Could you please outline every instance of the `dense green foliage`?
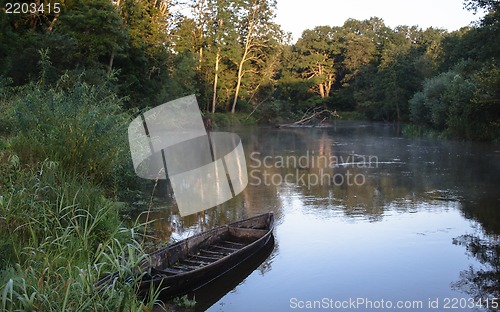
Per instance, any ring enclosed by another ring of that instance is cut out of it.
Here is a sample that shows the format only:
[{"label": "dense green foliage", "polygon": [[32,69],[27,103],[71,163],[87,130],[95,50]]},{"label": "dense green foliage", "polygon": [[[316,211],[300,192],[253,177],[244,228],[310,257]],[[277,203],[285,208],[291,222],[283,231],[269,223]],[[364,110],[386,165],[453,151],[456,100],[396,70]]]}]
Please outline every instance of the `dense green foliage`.
[{"label": "dense green foliage", "polygon": [[[61,75],[78,76],[84,70],[84,81],[90,85],[100,84],[104,76],[114,73],[117,79],[108,84],[128,108],[141,108],[155,106],[168,100],[195,93],[202,109],[208,113],[242,112],[261,122],[295,119],[312,107],[319,106],[344,112],[356,112],[371,120],[391,122],[412,122],[415,126],[441,131],[453,137],[485,140],[498,139],[497,59],[500,52],[498,0],[467,0],[464,4],[466,9],[474,11],[483,10],[488,12],[474,27],[466,27],[454,32],[431,28],[424,30],[415,26],[387,27],[382,19],[374,17],[364,21],[349,19],[339,27],[321,26],[304,31],[296,43],[291,44],[289,38],[274,21],[276,3],[272,0],[191,0],[182,4],[174,0],[153,1],[149,0],[65,0],[60,13],[26,14],[5,14],[0,10],[0,77],[9,77],[12,86],[22,86],[39,77],[42,57],[50,59],[51,66],[44,74],[44,83],[55,84]],[[423,95],[435,84],[451,83],[446,73],[456,72],[460,63],[463,69],[461,74],[465,82],[474,84],[475,95],[459,101],[464,107],[451,106],[443,102],[431,107],[436,100]],[[431,111],[435,113],[446,108],[452,111],[441,111],[441,120],[429,121],[436,117],[417,115]],[[468,130],[458,125],[462,120],[470,123]],[[414,106],[426,99],[430,101],[419,109]],[[487,93],[488,99],[478,95]]]},{"label": "dense green foliage", "polygon": [[494,63],[488,67],[475,71],[466,68],[467,63],[463,63],[449,71],[442,73],[435,77],[425,80],[423,90],[415,94],[409,102],[412,119],[416,124],[440,131],[444,131],[452,137],[480,140],[493,140],[499,138],[499,123],[498,116],[500,112],[497,100],[500,85],[498,69]]},{"label": "dense green foliage", "polygon": [[478,27],[465,31],[453,33],[443,39],[443,46],[446,52],[443,54],[440,68],[442,72],[435,76],[429,77],[424,81],[422,90],[414,94],[410,101],[411,120],[418,126],[442,132],[450,137],[475,140],[500,140],[500,74],[497,63],[500,52],[499,48],[500,44],[498,33],[500,25],[500,3],[493,1],[468,1],[468,7],[472,9],[483,8],[490,12],[485,16]]},{"label": "dense green foliage", "polygon": [[[124,278],[131,275],[131,270],[145,256],[140,241],[143,224],[127,230],[120,221],[120,203],[109,199],[123,197],[123,190],[117,190],[116,183],[122,188],[132,181],[132,169],[126,147],[126,128],[131,117],[120,108],[120,101],[104,83],[98,87],[64,76],[54,85],[45,87],[42,80],[14,89],[4,87],[0,90],[3,95],[0,105],[3,113],[0,117],[3,135],[0,141],[0,267],[0,310],[53,311],[75,310],[110,311],[143,311],[146,306],[152,308],[154,296],[145,304],[135,296],[134,281]],[[98,291],[94,285],[97,279],[115,271],[120,272],[121,280]]]}]

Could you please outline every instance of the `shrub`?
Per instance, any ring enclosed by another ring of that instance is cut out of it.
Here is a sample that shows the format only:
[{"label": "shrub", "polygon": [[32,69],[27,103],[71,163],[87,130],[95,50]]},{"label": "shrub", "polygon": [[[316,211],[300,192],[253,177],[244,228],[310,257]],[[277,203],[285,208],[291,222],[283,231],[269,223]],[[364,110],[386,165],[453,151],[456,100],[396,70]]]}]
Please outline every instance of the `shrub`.
[{"label": "shrub", "polygon": [[452,70],[426,80],[422,92],[417,92],[409,102],[412,121],[417,125],[444,132],[447,136],[461,139],[482,140],[498,140],[500,136],[500,96],[499,92],[500,86],[500,72],[494,63],[490,64],[479,70],[470,69],[467,62],[459,64]]},{"label": "shrub", "polygon": [[127,141],[127,127],[131,117],[121,109],[121,99],[107,89],[105,85],[100,87],[92,86],[82,82],[68,83],[67,76],[63,76],[56,87],[44,88],[38,84],[31,84],[23,88],[13,100],[11,109],[15,117],[14,127],[20,133],[12,139],[12,149],[24,162],[33,163],[47,159],[57,161],[64,170],[89,177],[98,182],[109,181],[113,180],[114,169],[122,162],[130,162]]},{"label": "shrub", "polygon": [[430,112],[429,108],[426,104],[426,98],[424,92],[418,92],[409,100],[411,121],[419,125],[430,125],[430,117],[429,119]]},{"label": "shrub", "polygon": [[208,115],[212,120],[213,125],[216,127],[226,127],[230,125],[230,120],[227,113],[213,113],[215,114],[210,114]]},{"label": "shrub", "polygon": [[[8,126],[2,130],[8,134],[0,140],[0,311],[138,311],[151,310],[156,297],[153,292],[146,303],[136,297],[137,274],[132,273],[144,256],[144,251],[135,236],[147,225],[134,225],[132,229],[123,230],[119,218],[118,203],[106,198],[107,183],[115,186],[128,177],[134,177],[127,144],[127,131],[130,115],[120,108],[121,101],[105,84],[94,86],[63,76],[55,86],[44,88],[42,80],[12,91],[6,98],[0,98],[1,122],[8,121]],[[96,280],[111,272],[119,272],[117,281],[99,290],[95,285]]]}]

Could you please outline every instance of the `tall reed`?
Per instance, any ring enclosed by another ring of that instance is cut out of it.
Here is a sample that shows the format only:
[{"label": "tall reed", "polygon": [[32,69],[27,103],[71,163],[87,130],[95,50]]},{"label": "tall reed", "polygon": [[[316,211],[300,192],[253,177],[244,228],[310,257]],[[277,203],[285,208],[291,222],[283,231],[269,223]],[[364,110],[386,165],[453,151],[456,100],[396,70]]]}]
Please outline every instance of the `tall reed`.
[{"label": "tall reed", "polygon": [[[3,225],[0,229],[1,238],[11,243],[3,246],[2,254],[12,255],[8,258],[2,259],[0,274],[0,311],[22,311],[141,311],[152,308],[156,298],[154,293],[145,303],[136,296],[137,280],[142,276],[134,270],[145,257],[141,242],[143,228],[147,225],[135,223],[131,228],[124,228],[119,221],[113,202],[104,198],[103,193],[88,181],[79,179],[62,172],[56,163],[44,161],[39,168],[28,170],[19,168],[14,162],[8,164],[17,172],[16,184],[10,184],[8,193],[4,187],[1,192],[3,200],[0,204],[0,221]],[[98,279],[111,273],[117,271],[119,277],[111,284],[98,289],[94,284]]]}]

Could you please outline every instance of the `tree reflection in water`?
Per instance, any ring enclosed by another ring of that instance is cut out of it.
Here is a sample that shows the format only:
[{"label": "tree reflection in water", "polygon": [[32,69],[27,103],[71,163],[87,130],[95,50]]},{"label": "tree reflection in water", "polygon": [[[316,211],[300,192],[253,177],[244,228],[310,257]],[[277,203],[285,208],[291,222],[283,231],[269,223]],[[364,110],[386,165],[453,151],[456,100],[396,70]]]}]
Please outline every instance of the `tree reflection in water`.
[{"label": "tree reflection in water", "polygon": [[[465,293],[473,297],[477,303],[484,302],[489,298],[489,311],[498,311],[500,304],[500,223],[499,212],[496,205],[497,198],[482,198],[476,201],[469,201],[463,204],[463,212],[467,218],[479,221],[482,234],[478,233],[477,235],[468,234],[457,237],[453,240],[453,244],[465,247],[467,254],[476,258],[482,264],[482,268],[473,268],[472,266],[468,269],[460,272],[460,279],[456,282],[452,284],[452,287]],[[493,308],[491,298],[497,298]],[[485,303],[482,307],[486,307]]]},{"label": "tree reflection in water", "polygon": [[[460,280],[454,283],[453,287],[466,293],[478,300],[480,299],[484,300],[494,298],[500,298],[500,239],[484,239],[471,235],[463,235],[453,240],[454,244],[466,247],[468,253],[476,258],[484,266],[478,270],[470,266],[468,270],[461,271],[460,275]],[[497,309],[490,309],[493,311]]]}]

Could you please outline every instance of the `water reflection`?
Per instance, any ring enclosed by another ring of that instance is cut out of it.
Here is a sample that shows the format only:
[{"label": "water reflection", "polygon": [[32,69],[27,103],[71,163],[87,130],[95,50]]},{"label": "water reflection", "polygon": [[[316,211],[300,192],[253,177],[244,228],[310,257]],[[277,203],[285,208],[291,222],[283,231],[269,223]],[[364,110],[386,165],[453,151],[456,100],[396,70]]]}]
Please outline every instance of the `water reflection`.
[{"label": "water reflection", "polygon": [[[162,241],[178,240],[212,227],[270,211],[276,213],[276,239],[281,248],[273,253],[273,266],[264,277],[252,272],[236,292],[230,292],[208,310],[243,311],[250,305],[261,311],[287,311],[290,297],[316,299],[324,297],[345,298],[356,297],[427,300],[432,297],[498,296],[499,283],[498,242],[500,219],[498,187],[500,183],[500,149],[497,145],[421,139],[406,139],[396,136],[389,126],[364,123],[338,123],[334,129],[290,129],[252,128],[230,129],[242,138],[249,174],[249,185],[241,194],[220,206],[192,216],[179,218],[174,201],[162,199],[162,204],[155,205],[150,217],[157,220],[152,226]],[[319,165],[313,162],[298,162],[276,167],[278,157],[314,159],[336,159],[335,166]],[[346,179],[348,175],[362,177],[361,183],[339,183],[340,176]],[[322,175],[326,178],[317,183],[310,183],[307,178]],[[360,165],[370,158],[374,166]],[[269,183],[263,183],[266,175]]]},{"label": "water reflection", "polygon": [[[464,247],[468,254],[478,260],[482,265],[480,268],[470,267],[460,272],[460,279],[453,283],[453,287],[475,298],[476,302],[484,301],[487,299],[500,298],[500,224],[498,198],[487,192],[486,196],[477,198],[477,202],[471,201],[466,201],[463,206],[462,210],[465,216],[478,222],[478,229],[473,233],[462,235],[454,239],[453,243],[460,246]],[[498,311],[500,303],[496,307],[491,305],[490,300],[490,311]]]},{"label": "water reflection", "polygon": [[497,311],[500,306],[500,302],[497,301],[500,296],[500,237],[481,237],[469,234],[460,236],[453,240],[455,244],[465,247],[469,255],[473,256],[482,264],[482,268],[475,268],[471,266],[467,269],[460,272],[460,279],[453,284],[453,287],[469,295],[478,302],[484,301],[485,306],[488,302],[491,311]]},{"label": "water reflection", "polygon": [[189,297],[195,299],[197,303],[194,311],[205,311],[229,292],[233,291],[240,284],[245,282],[245,280],[252,272],[257,271],[259,275],[263,276],[271,270],[272,264],[274,258],[273,254],[276,254],[278,247],[272,238],[262,249],[228,272],[214,281],[196,290],[189,294]]}]

